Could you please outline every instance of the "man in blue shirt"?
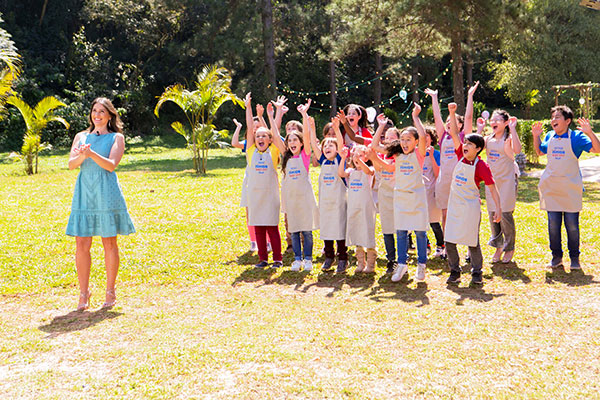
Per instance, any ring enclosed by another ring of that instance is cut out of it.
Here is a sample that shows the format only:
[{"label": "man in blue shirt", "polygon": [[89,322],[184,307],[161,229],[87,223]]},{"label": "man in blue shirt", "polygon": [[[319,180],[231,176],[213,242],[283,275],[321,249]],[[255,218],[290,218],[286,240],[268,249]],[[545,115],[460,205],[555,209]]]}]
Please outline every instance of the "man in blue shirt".
[{"label": "man in blue shirt", "polygon": [[570,130],[569,126],[573,119],[573,113],[569,107],[562,105],[551,109],[551,125],[553,130],[547,133],[542,144],[539,138],[543,131],[542,122],[536,122],[532,127],[533,141],[536,152],[539,156],[547,154],[548,158],[548,163],[540,179],[538,188],[540,199],[540,208],[548,212],[548,225],[550,248],[552,252],[552,259],[548,267],[554,268],[561,267],[563,254],[561,239],[561,228],[563,218],[565,223],[571,270],[580,269],[579,254],[579,213],[582,208],[583,185],[578,160],[583,151],[600,153],[600,142],[592,130],[589,120],[582,118],[578,119],[578,130]]}]

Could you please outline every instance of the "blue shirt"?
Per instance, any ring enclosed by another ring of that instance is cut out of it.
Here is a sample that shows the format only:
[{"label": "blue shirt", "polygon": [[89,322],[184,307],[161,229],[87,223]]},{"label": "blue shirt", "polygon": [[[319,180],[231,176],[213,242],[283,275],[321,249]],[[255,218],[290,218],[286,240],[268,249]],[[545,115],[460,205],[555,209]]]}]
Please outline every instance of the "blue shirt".
[{"label": "blue shirt", "polygon": [[[341,163],[341,156],[338,154],[336,155],[335,160],[335,161],[331,160],[327,159],[325,155],[323,153],[318,161],[320,165],[334,165],[337,163],[335,162],[336,160],[338,165]],[[342,180],[347,187],[347,184],[345,178],[342,178]]]},{"label": "blue shirt", "polygon": [[[435,160],[437,165],[440,166],[440,151],[436,149],[434,149],[434,160]],[[429,156],[429,152],[426,152],[425,158]]]},{"label": "blue shirt", "polygon": [[[584,151],[589,152],[592,147],[592,141],[586,134],[581,131],[577,130],[569,130],[571,133],[571,144],[573,152],[578,159]],[[549,131],[540,145],[540,151],[545,154],[547,154],[548,148],[548,144],[551,138],[555,136],[562,138],[567,138],[568,134],[567,132],[562,135],[558,135],[553,131]]]}]

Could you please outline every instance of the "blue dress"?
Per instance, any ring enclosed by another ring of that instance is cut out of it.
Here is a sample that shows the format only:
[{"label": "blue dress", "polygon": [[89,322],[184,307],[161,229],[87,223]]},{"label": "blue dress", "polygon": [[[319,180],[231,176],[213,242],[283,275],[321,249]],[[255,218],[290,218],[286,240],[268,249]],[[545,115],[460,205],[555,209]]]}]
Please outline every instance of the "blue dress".
[{"label": "blue dress", "polygon": [[[70,236],[89,237],[95,236],[108,237],[113,237],[118,234],[127,235],[136,232],[130,216],[115,172],[110,172],[102,168],[91,158],[87,158],[81,165],[75,186],[72,204],[72,209],[65,234]],[[92,150],[104,157],[108,157],[116,137],[116,133],[97,135],[88,133],[81,139],[80,144],[90,144]]]}]

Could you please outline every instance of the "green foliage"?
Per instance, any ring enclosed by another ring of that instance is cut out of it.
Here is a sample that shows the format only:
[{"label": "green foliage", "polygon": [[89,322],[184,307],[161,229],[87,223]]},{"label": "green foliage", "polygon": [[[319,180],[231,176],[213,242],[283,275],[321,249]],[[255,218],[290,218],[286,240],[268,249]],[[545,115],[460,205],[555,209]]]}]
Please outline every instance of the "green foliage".
[{"label": "green foliage", "polygon": [[399,116],[397,112],[390,108],[384,108],[383,112],[385,116],[391,120],[394,124],[394,125],[398,127],[401,126],[401,121]]},{"label": "green foliage", "polygon": [[154,113],[158,118],[160,109],[165,102],[173,102],[183,110],[188,121],[189,128],[184,126],[181,122],[176,122],[171,125],[174,130],[185,138],[191,151],[195,169],[197,173],[206,173],[208,154],[209,148],[217,144],[224,145],[218,139],[227,137],[227,130],[218,131],[213,123],[216,117],[216,113],[223,104],[230,101],[242,107],[243,103],[231,90],[231,76],[225,68],[207,65],[197,75],[195,84],[196,90],[187,90],[182,84],[176,84],[165,89],[155,106]]},{"label": "green foliage", "polygon": [[20,156],[14,158],[22,158],[25,163],[25,170],[28,175],[36,174],[38,171],[38,155],[40,151],[51,148],[47,143],[41,143],[41,134],[44,129],[50,122],[55,121],[62,123],[68,130],[69,124],[66,120],[59,116],[54,114],[54,110],[60,107],[64,107],[66,105],[54,97],[46,97],[39,101],[33,109],[19,97],[13,95],[7,99],[7,103],[17,108],[21,114],[26,124],[26,130],[23,139],[23,143]]},{"label": "green foliage", "polygon": [[[1,28],[0,29],[0,121],[6,112],[4,106],[7,99],[12,93],[12,89],[15,81],[21,72],[21,58],[8,32]],[[4,22],[0,16],[0,23]]]},{"label": "green foliage", "polygon": [[474,101],[473,106],[473,115],[475,119],[480,116],[483,111],[486,110],[486,106],[484,103],[480,102]]},{"label": "green foliage", "polygon": [[[527,156],[528,162],[533,163],[537,163],[539,159],[538,155],[535,151],[533,144],[533,138],[531,130],[532,125],[538,120],[519,120],[516,128],[522,145],[522,152]],[[552,129],[549,120],[542,120],[544,132],[547,132]],[[543,140],[543,136],[539,139]]]}]

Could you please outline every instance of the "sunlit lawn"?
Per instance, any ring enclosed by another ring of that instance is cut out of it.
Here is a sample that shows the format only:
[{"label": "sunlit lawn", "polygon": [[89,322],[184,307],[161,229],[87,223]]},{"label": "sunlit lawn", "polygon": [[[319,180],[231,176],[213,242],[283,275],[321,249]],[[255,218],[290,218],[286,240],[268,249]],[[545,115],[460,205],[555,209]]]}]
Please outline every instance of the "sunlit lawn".
[{"label": "sunlit lawn", "polygon": [[[580,222],[583,272],[545,270],[548,259],[546,216],[539,209],[535,178],[523,178],[519,184],[519,200],[515,216],[518,232],[515,262],[507,265],[488,263],[493,250],[484,244],[484,287],[471,289],[467,273],[458,288],[444,285],[449,272],[443,261],[431,260],[425,283],[414,281],[414,261],[407,280],[394,284],[384,273],[384,242],[378,233],[379,267],[376,275],[322,274],[317,266],[311,274],[289,272],[291,256],[287,253],[283,270],[253,270],[257,257],[247,252],[248,242],[243,209],[238,206],[245,159],[235,150],[212,151],[208,176],[195,176],[187,150],[155,144],[130,146],[117,171],[138,233],[120,238],[121,264],[118,286],[119,305],[110,311],[97,310],[103,300],[104,280],[102,252],[98,238],[93,248],[92,311],[74,313],[78,292],[74,261],[74,239],[64,235],[77,171],[67,171],[65,151],[42,157],[39,176],[24,176],[21,165],[0,161],[0,309],[0,392],[3,398],[254,398],[597,398],[600,372],[600,304],[598,250],[600,185],[586,183],[585,203]],[[481,228],[481,242],[486,243],[490,231],[484,212]],[[315,240],[315,257],[321,262],[322,241]],[[316,185],[318,167],[311,174]]]}]

